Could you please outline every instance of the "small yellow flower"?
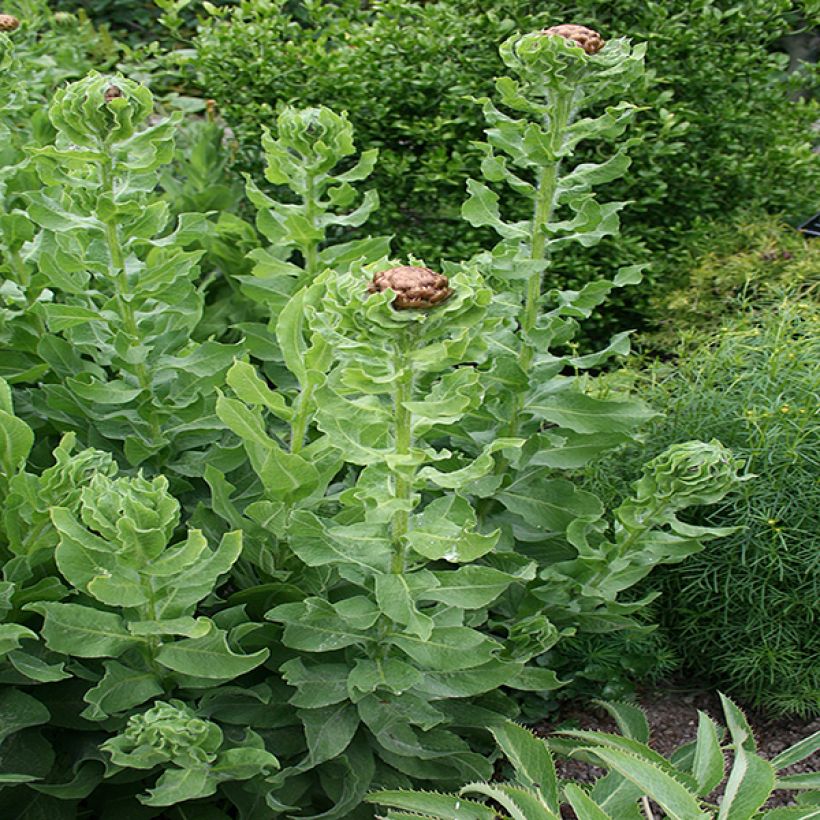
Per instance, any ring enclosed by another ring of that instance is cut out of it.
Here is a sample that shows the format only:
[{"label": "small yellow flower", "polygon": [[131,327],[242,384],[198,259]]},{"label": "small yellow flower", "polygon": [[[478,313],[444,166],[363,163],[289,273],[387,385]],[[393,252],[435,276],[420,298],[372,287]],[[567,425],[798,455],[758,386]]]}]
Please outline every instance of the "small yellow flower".
[{"label": "small yellow flower", "polygon": [[780,413],[786,414],[790,412],[790,408],[788,404],[784,404],[780,409]]}]

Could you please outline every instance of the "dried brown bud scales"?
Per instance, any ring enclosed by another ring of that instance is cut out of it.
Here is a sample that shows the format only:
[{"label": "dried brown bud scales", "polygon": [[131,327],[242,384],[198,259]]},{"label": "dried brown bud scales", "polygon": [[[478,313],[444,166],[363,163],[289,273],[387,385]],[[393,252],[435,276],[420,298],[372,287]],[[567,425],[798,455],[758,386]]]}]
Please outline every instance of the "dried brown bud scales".
[{"label": "dried brown bud scales", "polygon": [[122,90],[115,85],[110,85],[105,92],[104,98],[106,103],[110,103],[114,99],[119,98],[123,96]]},{"label": "dried brown bud scales", "polygon": [[377,273],[368,287],[368,293],[383,292],[389,288],[397,294],[392,304],[395,309],[421,309],[430,308],[441,303],[451,296],[453,291],[449,286],[448,278],[427,268],[414,266],[399,266]]},{"label": "dried brown bud scales", "polygon": [[19,19],[12,15],[6,14],[0,14],[0,32],[8,32],[16,30],[20,25]]},{"label": "dried brown bud scales", "polygon": [[587,54],[591,55],[596,53],[602,49],[605,43],[600,34],[593,30],[584,26],[572,24],[561,24],[543,30],[541,34],[552,36],[560,36],[573,41],[579,45]]}]

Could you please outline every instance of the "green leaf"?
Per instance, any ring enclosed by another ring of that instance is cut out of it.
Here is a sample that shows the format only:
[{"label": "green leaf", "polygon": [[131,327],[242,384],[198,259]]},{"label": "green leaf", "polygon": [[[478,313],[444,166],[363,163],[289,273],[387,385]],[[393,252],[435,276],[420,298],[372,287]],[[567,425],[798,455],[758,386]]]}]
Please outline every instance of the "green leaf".
[{"label": "green leaf", "polygon": [[468,198],[462,206],[462,216],[470,224],[475,227],[489,226],[493,228],[498,234],[507,239],[525,239],[529,236],[525,223],[510,224],[503,221],[500,215],[498,195],[482,183],[475,180],[469,179],[467,183]]},{"label": "green leaf", "polygon": [[71,674],[65,670],[63,663],[50,664],[45,660],[37,655],[17,650],[9,653],[7,659],[16,671],[33,681],[40,683],[49,683],[70,678]]},{"label": "green leaf", "polygon": [[619,400],[599,399],[571,390],[562,390],[541,396],[527,403],[524,409],[535,417],[580,434],[607,433],[631,434],[657,414],[641,402],[636,400]]},{"label": "green leaf", "polygon": [[15,688],[3,688],[0,692],[0,742],[21,729],[48,723],[51,717],[49,710],[35,698]]},{"label": "green leaf", "polygon": [[126,629],[123,619],[117,614],[75,604],[51,602],[37,602],[25,605],[24,609],[40,613],[44,618],[42,635],[49,649],[77,657],[91,658],[102,657],[117,657],[130,648],[144,645],[144,640],[130,635]]},{"label": "green leaf", "polygon": [[332,663],[312,663],[301,658],[294,658],[283,664],[279,669],[285,680],[298,691],[288,701],[294,706],[312,709],[331,705],[347,699],[347,678],[350,670],[346,664]]},{"label": "green leaf", "polygon": [[488,605],[500,595],[513,583],[526,580],[490,567],[471,565],[448,571],[435,572],[434,576],[438,582],[438,586],[420,590],[417,594],[419,599],[436,601],[463,609],[479,609]]},{"label": "green leaf", "polygon": [[226,375],[226,381],[240,399],[253,406],[264,406],[284,421],[290,421],[293,415],[292,411],[281,394],[273,391],[259,375],[254,367],[245,361],[236,360]]},{"label": "green leaf", "polygon": [[775,786],[775,770],[770,763],[749,750],[743,744],[735,748],[734,761],[725,788],[718,815],[718,820],[749,820],[768,798]]},{"label": "green leaf", "polygon": [[416,815],[420,814],[446,820],[494,820],[497,816],[495,811],[479,803],[450,795],[433,792],[393,790],[381,790],[369,794],[366,798],[368,802],[399,809],[404,809]]},{"label": "green leaf", "polygon": [[393,550],[384,525],[362,523],[346,526],[329,527],[313,513],[305,510],[295,510],[291,516],[288,529],[290,549],[308,566],[340,565],[350,564],[377,572],[386,572],[389,568]]},{"label": "green leaf", "polygon": [[672,820],[708,820],[708,815],[704,812],[695,796],[673,777],[649,761],[619,750],[604,748],[589,749],[590,753],[602,760],[607,767],[613,769],[636,786],[664,809]]},{"label": "green leaf", "polygon": [[383,573],[375,576],[375,592],[376,600],[383,613],[394,622],[405,626],[408,632],[424,640],[429,638],[433,629],[433,622],[431,618],[419,612],[416,607],[413,593],[409,587],[407,578],[403,575],[392,573]]},{"label": "green leaf", "polygon": [[265,661],[270,653],[267,648],[248,655],[239,655],[232,651],[227,642],[227,633],[221,630],[216,630],[211,634],[201,638],[184,639],[173,643],[167,643],[162,646],[155,660],[165,667],[181,674],[202,678],[217,680],[230,680],[255,668]]},{"label": "green leaf", "polygon": [[705,796],[711,793],[723,779],[725,762],[721,747],[716,725],[708,716],[699,710],[697,737],[692,768],[692,773],[696,780],[698,787],[698,795]]},{"label": "green leaf", "polygon": [[733,701],[721,693],[719,693],[728,729],[736,748],[742,747],[747,751],[752,753],[756,751],[756,744],[754,734],[744,714],[736,705]]},{"label": "green leaf", "polygon": [[266,613],[265,617],[270,620],[279,621],[285,624],[283,639],[284,644],[294,649],[315,652],[330,651],[365,642],[367,636],[344,620],[330,604],[319,598],[309,598],[302,602],[281,604]]},{"label": "green leaf", "polygon": [[195,768],[169,768],[164,771],[154,788],[148,790],[148,797],[139,796],[140,802],[148,806],[169,806],[179,803],[212,795],[216,792],[218,781],[211,773],[208,766],[203,765]]},{"label": "green leaf", "polygon": [[780,776],[777,780],[776,788],[795,789],[820,790],[820,772],[814,772]]},{"label": "green leaf", "polygon": [[337,757],[347,748],[356,732],[360,722],[358,713],[355,707],[347,702],[319,709],[299,710],[299,715],[303,723],[307,742],[310,766],[314,766]]},{"label": "green leaf", "polygon": [[482,794],[499,804],[509,813],[512,820],[560,820],[560,816],[549,810],[534,793],[524,789],[504,784],[493,785],[486,783],[473,783],[463,787],[460,793]]},{"label": "green leaf", "polygon": [[535,468],[522,471],[514,481],[497,494],[498,500],[512,512],[517,513],[530,525],[542,531],[563,534],[571,523],[578,519],[593,521],[598,519],[602,515],[603,509],[599,500],[592,494],[578,489],[570,482],[563,479],[549,479],[550,472],[545,468]]},{"label": "green leaf", "polygon": [[21,640],[25,638],[36,640],[38,636],[30,629],[21,625],[15,624],[0,624],[0,656],[5,655],[13,650],[19,648]]},{"label": "green leaf", "polygon": [[779,754],[770,761],[771,765],[777,770],[785,768],[803,760],[812,755],[820,748],[820,730],[793,745]]},{"label": "green leaf", "polygon": [[564,786],[564,795],[577,816],[577,820],[615,820],[612,816],[608,814],[591,799],[591,797],[574,783],[569,783]]},{"label": "green leaf", "polygon": [[279,764],[276,757],[262,748],[238,747],[222,751],[217,759],[210,767],[211,774],[222,780],[246,780],[261,774],[266,774],[268,770],[278,768]]},{"label": "green leaf", "polygon": [[500,726],[492,727],[491,731],[499,747],[514,766],[516,781],[538,792],[549,810],[559,813],[558,790],[558,783],[553,759],[545,743],[523,727],[510,721]]},{"label": "green leaf", "polygon": [[153,672],[131,668],[116,661],[104,661],[105,673],[97,685],[87,691],[83,698],[90,706],[81,714],[89,720],[102,720],[140,705],[149,699],[162,695],[164,691],[163,685]]},{"label": "green leaf", "polygon": [[4,474],[9,477],[15,474],[28,456],[34,441],[34,434],[30,427],[24,422],[6,411],[0,410],[0,466]]},{"label": "green leaf", "polygon": [[388,639],[423,667],[433,670],[452,671],[473,668],[492,660],[500,648],[499,644],[473,629],[459,626],[451,627],[436,627],[427,640],[408,634],[394,634]]},{"label": "green leaf", "polygon": [[397,695],[402,694],[416,685],[423,677],[421,672],[414,667],[396,658],[372,659],[357,659],[354,667],[347,678],[347,687],[351,700],[357,702],[362,696],[378,690],[385,690]]},{"label": "green leaf", "polygon": [[615,720],[619,729],[624,736],[635,740],[641,743],[648,743],[650,734],[649,724],[644,713],[639,707],[629,703],[595,700],[594,702],[606,710]]},{"label": "green leaf", "polygon": [[471,562],[491,551],[497,542],[500,534],[499,529],[486,535],[474,531],[477,521],[474,511],[467,500],[457,495],[447,495],[433,501],[414,517],[413,529],[407,534],[406,539],[411,548],[420,555],[431,560],[444,560],[454,563],[464,563]]}]

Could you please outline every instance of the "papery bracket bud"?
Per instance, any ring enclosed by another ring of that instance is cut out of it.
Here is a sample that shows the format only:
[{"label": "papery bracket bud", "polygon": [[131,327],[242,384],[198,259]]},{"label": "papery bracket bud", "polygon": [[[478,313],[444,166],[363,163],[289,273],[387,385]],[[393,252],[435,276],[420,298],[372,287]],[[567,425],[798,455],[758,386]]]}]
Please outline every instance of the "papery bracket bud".
[{"label": "papery bracket bud", "polygon": [[8,14],[0,14],[0,32],[12,32],[19,28],[20,24],[20,20],[15,16]]},{"label": "papery bracket bud", "polygon": [[592,29],[580,25],[572,24],[561,24],[542,30],[542,34],[548,36],[560,36],[577,44],[589,55],[595,54],[603,48],[605,44],[600,34]]},{"label": "papery bracket bud", "polygon": [[443,302],[451,296],[453,291],[449,286],[448,278],[427,268],[414,266],[399,266],[377,273],[368,287],[369,294],[383,292],[389,289],[396,293],[392,305],[396,310],[411,309],[429,309]]}]

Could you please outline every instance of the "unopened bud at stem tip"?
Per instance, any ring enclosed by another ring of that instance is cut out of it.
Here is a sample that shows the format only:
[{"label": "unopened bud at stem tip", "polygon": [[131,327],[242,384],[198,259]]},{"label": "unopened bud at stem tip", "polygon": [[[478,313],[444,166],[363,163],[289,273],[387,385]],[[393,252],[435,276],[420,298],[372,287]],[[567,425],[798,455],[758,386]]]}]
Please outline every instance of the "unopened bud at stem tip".
[{"label": "unopened bud at stem tip", "polygon": [[448,278],[427,268],[412,266],[399,266],[377,273],[367,289],[370,294],[390,289],[397,294],[391,305],[397,310],[408,309],[428,309],[442,303],[452,295],[453,291],[449,286]]},{"label": "unopened bud at stem tip", "polygon": [[0,14],[0,32],[10,32],[16,30],[20,25],[19,19],[12,15],[6,14]]},{"label": "unopened bud at stem tip", "polygon": [[602,49],[604,45],[604,41],[599,33],[587,27],[573,24],[561,24],[542,30],[542,34],[549,36],[560,36],[573,41],[577,44],[589,55],[595,54]]}]

